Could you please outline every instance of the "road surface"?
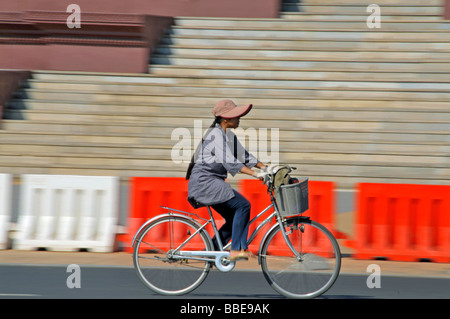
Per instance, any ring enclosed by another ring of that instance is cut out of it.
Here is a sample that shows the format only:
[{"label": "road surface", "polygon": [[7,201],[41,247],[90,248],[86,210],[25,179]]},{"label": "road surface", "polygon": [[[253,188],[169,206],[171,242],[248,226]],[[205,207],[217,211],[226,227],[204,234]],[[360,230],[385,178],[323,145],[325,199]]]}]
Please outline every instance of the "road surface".
[{"label": "road surface", "polygon": [[[68,288],[68,279],[74,272],[63,265],[14,265],[2,264],[0,268],[0,298],[14,298],[65,299],[81,298],[86,299],[159,299],[167,297],[158,295],[147,289],[140,281],[133,268],[112,266],[81,266],[79,272],[78,289],[73,280],[69,280],[69,284],[74,288]],[[450,299],[450,279],[383,275],[380,278],[380,288],[370,288],[366,285],[369,274],[364,275],[341,274],[333,287],[319,298],[324,299],[372,299],[376,298],[389,299],[406,299],[415,298]],[[225,299],[285,299],[269,286],[260,270],[236,270],[229,273],[221,273],[216,270],[212,270],[203,284],[190,294],[175,298],[184,299],[208,299],[212,298]]]}]

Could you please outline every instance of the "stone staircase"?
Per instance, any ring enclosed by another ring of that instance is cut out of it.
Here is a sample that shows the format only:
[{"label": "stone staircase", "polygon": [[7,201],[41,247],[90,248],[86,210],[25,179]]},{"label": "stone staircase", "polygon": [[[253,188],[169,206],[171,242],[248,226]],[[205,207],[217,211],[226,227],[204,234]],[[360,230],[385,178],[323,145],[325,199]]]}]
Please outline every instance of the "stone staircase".
[{"label": "stone staircase", "polygon": [[[239,104],[254,103],[254,110],[240,122],[243,129],[275,128],[279,130],[279,161],[297,166],[299,173],[314,180],[329,180],[337,182],[340,188],[352,188],[356,182],[380,182],[450,184],[450,22],[439,19],[442,1],[421,1],[379,0],[382,17],[380,29],[369,29],[366,24],[368,2],[352,0],[328,1],[309,0],[298,3],[285,1],[280,19],[256,19],[178,18],[153,54],[149,66],[149,74],[114,74],[36,71],[9,102],[0,131],[0,172],[16,174],[28,173],[136,176],[183,176],[188,163],[174,163],[171,153],[181,137],[173,134],[176,127],[194,134],[194,120],[202,120],[204,130],[212,122],[211,108],[218,99],[231,98]],[[189,140],[192,148],[196,142]]]}]

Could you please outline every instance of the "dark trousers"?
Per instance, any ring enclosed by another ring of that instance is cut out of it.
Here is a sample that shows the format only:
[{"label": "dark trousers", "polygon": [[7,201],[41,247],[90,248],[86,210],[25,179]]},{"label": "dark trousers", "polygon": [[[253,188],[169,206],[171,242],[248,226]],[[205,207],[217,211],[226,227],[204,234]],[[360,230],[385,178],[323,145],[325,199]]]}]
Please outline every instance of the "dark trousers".
[{"label": "dark trousers", "polygon": [[[251,206],[249,201],[235,190],[233,190],[235,197],[223,203],[217,204],[210,206],[216,211],[225,219],[225,224],[218,230],[221,241],[224,246],[229,242],[232,237],[231,249],[234,250],[248,249],[247,242]],[[213,239],[215,250],[219,250],[217,243],[216,236]]]}]

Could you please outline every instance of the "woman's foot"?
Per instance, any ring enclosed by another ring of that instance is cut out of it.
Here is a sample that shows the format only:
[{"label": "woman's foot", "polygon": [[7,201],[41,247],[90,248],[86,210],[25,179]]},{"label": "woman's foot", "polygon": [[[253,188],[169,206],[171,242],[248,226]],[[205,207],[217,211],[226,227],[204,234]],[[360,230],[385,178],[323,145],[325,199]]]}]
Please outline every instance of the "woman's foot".
[{"label": "woman's foot", "polygon": [[250,252],[242,250],[240,251],[235,250],[231,250],[230,253],[230,261],[244,260],[248,260],[251,257],[253,257],[253,254]]}]

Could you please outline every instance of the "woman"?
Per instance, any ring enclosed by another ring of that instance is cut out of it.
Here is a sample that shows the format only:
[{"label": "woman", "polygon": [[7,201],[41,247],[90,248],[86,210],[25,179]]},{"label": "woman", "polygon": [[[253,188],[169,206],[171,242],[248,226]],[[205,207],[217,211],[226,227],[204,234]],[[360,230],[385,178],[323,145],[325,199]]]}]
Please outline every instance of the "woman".
[{"label": "woman", "polygon": [[[265,170],[265,165],[257,160],[252,154],[248,153],[238,141],[236,135],[229,129],[236,129],[239,125],[240,117],[244,116],[252,109],[252,104],[238,107],[232,100],[222,100],[217,102],[212,112],[215,117],[214,121],[203,138],[192,159],[187,172],[186,179],[189,179],[188,188],[188,201],[196,208],[209,205],[225,219],[225,223],[219,230],[220,238],[224,246],[232,238],[230,260],[248,259],[250,255],[247,251],[248,226],[250,217],[250,202],[230,186],[225,180],[229,172],[233,177],[239,172],[261,179],[265,178],[263,173],[258,173],[252,170],[253,166]],[[216,238],[213,238],[214,248],[218,250]]]}]

